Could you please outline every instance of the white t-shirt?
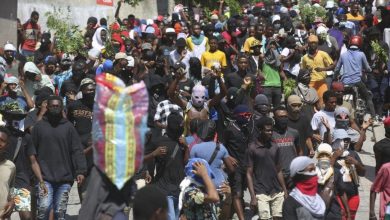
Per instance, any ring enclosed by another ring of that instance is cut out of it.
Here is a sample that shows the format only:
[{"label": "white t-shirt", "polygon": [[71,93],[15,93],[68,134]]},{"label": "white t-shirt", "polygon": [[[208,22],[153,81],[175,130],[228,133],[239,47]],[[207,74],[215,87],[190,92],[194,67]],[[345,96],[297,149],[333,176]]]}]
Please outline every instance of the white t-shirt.
[{"label": "white t-shirt", "polygon": [[[283,70],[285,70],[296,76],[298,76],[298,75],[300,68],[299,63],[296,63],[296,64],[292,66],[291,67],[289,62],[284,62]],[[282,56],[287,57],[290,53],[290,49],[286,47],[282,50],[281,55]]]},{"label": "white t-shirt", "polygon": [[314,114],[312,120],[311,119],[311,124],[313,131],[318,130],[319,130],[321,136],[323,137],[326,131],[326,127],[323,124],[321,120],[322,117],[326,118],[331,128],[331,130],[333,130],[335,126],[335,121],[334,110],[333,112],[329,112],[324,110],[320,110],[320,111]]}]

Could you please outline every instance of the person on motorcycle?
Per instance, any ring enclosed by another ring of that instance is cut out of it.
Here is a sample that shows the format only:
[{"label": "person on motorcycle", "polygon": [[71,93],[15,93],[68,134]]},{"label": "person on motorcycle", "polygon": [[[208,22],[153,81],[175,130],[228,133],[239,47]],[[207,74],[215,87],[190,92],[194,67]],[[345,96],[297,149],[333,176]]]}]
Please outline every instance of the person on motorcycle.
[{"label": "person on motorcycle", "polygon": [[343,73],[340,78],[340,80],[344,85],[352,87],[356,86],[358,89],[358,91],[368,106],[369,112],[372,116],[375,116],[375,112],[374,105],[372,99],[372,95],[367,88],[363,81],[362,82],[363,70],[370,72],[372,71],[365,55],[360,49],[363,41],[361,36],[355,35],[350,38],[348,50],[345,53],[341,54],[340,58],[337,63],[335,70],[336,74],[338,74],[342,66],[343,69]]}]

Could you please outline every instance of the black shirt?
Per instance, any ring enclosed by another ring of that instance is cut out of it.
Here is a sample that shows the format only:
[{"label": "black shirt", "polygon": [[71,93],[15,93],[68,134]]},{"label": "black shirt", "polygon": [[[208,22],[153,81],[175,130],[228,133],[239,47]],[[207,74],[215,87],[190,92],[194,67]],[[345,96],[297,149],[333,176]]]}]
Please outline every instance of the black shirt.
[{"label": "black shirt", "polygon": [[290,164],[292,160],[296,157],[297,157],[296,146],[298,146],[299,142],[299,136],[298,131],[289,127],[288,127],[286,131],[282,134],[280,133],[276,130],[274,130],[272,137],[272,142],[273,142],[280,148],[279,161],[280,161],[283,174],[285,177],[289,177]]},{"label": "black shirt", "polygon": [[238,160],[239,164],[239,168],[241,168],[245,170],[246,166],[246,153],[248,146],[248,135],[245,129],[240,128],[239,126],[234,123],[230,123],[224,132],[224,138],[225,140],[224,145],[227,149],[229,153],[229,155]]},{"label": "black shirt", "polygon": [[373,148],[374,148],[375,157],[376,161],[376,173],[378,172],[381,166],[385,163],[390,162],[390,138],[384,138],[375,144]]},{"label": "black shirt", "polygon": [[79,136],[71,123],[65,119],[61,119],[60,123],[54,128],[48,121],[46,117],[45,117],[36,123],[32,132],[32,137],[34,146],[29,155],[35,155],[40,166],[43,179],[49,182],[56,183],[62,183],[67,182],[72,183],[77,175],[81,174],[85,175],[87,170],[86,161],[85,157],[82,151],[82,148]]},{"label": "black shirt", "polygon": [[253,167],[254,178],[253,181],[254,189],[256,194],[262,194],[271,195],[282,191],[281,186],[277,177],[278,175],[277,167],[280,149],[272,142],[267,146],[262,145],[258,140],[250,143],[248,148],[247,157],[248,167]]},{"label": "black shirt", "polygon": [[310,220],[318,220],[325,219],[322,217],[316,217],[314,216],[304,207],[291,196],[284,200],[282,213],[283,219],[288,220],[303,220],[301,219]]},{"label": "black shirt", "polygon": [[[343,193],[344,192],[346,193],[348,197],[354,196],[359,194],[358,189],[358,185],[355,184],[354,181],[348,182],[344,182],[341,176],[339,183],[337,183],[339,193]],[[349,156],[353,157],[355,159],[360,163],[362,163],[362,162],[359,156],[356,152],[352,150],[348,150],[349,152]],[[341,170],[342,166],[336,161],[334,165],[334,170],[335,174],[337,172],[341,174]]]},{"label": "black shirt", "polygon": [[[12,131],[9,129],[11,134],[8,138],[7,157],[9,160],[13,161],[16,167],[16,175],[14,184],[15,188],[23,188],[30,189],[31,185],[31,180],[33,176],[28,156],[28,152],[33,148],[31,136],[20,131]],[[16,155],[15,160],[14,158],[19,136],[21,138],[21,142],[19,150]]]},{"label": "black shirt", "polygon": [[34,126],[38,119],[38,115],[39,111],[36,107],[35,109],[27,113],[27,115],[24,122],[24,126],[25,130],[26,130]]},{"label": "black shirt", "polygon": [[301,114],[298,120],[293,120],[290,118],[289,117],[288,127],[290,127],[298,131],[299,137],[299,147],[301,147],[303,151],[304,155],[308,155],[308,149],[306,143],[307,138],[311,137],[313,132],[313,131],[310,125],[311,125],[311,119],[308,118],[308,116]]},{"label": "black shirt", "polygon": [[[156,168],[156,173],[155,178],[153,182],[157,186],[165,193],[169,196],[173,196],[178,197],[180,193],[180,189],[179,186],[181,182],[185,177],[184,172],[184,154],[185,152],[180,145],[178,145],[178,142],[173,140],[166,136],[162,136],[155,139],[152,144],[150,149],[145,150],[145,154],[151,153],[160,146],[167,146],[167,153],[163,157],[155,158]],[[172,158],[176,145],[178,146],[176,155]]]}]

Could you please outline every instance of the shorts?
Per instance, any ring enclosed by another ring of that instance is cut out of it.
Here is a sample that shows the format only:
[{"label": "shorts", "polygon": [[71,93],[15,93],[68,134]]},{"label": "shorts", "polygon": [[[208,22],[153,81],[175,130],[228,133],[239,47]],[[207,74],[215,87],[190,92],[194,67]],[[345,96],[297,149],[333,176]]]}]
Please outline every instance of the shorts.
[{"label": "shorts", "polygon": [[13,191],[15,207],[15,211],[19,212],[22,211],[31,211],[31,196],[30,191],[24,188],[14,188]]},{"label": "shorts", "polygon": [[239,170],[239,168],[233,173],[229,174],[228,179],[231,189],[232,193],[235,195],[240,194],[238,195],[242,196],[245,194],[243,194],[247,186],[246,183],[246,173],[243,171]]},{"label": "shorts", "polygon": [[256,195],[258,211],[260,219],[270,219],[273,217],[282,217],[282,211],[284,199],[284,193],[282,192],[281,192],[270,195],[262,194]]}]

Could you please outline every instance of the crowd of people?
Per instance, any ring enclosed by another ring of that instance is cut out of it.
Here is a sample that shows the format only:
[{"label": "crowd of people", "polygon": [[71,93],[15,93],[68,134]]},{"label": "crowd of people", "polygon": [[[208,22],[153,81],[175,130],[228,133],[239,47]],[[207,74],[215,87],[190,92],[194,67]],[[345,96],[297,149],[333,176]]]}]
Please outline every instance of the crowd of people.
[{"label": "crowd of people", "polygon": [[[119,19],[119,14],[122,2],[118,2],[114,22],[109,24],[106,18],[90,17],[83,30],[84,44],[76,54],[65,53],[57,48],[56,34],[42,29],[39,23],[39,12],[33,11],[29,20],[22,24],[18,20],[17,43],[7,42],[0,51],[0,77],[1,83],[0,112],[2,117],[0,131],[0,219],[8,219],[13,212],[18,212],[21,220],[40,219],[65,219],[70,191],[76,181],[81,204],[79,219],[129,219],[129,207],[135,220],[167,219],[171,220],[220,219],[247,219],[247,207],[261,219],[355,219],[360,206],[370,206],[368,219],[384,219],[389,209],[390,195],[390,84],[389,80],[390,4],[375,7],[372,1],[313,1],[280,0],[243,4],[241,14],[231,13],[225,2],[221,0],[217,9],[208,17],[201,6],[193,6],[192,11],[180,4],[171,15],[160,15],[153,19],[140,19],[130,14],[127,18]],[[143,161],[142,167],[122,188],[118,188],[94,165],[93,124],[96,82],[94,78],[102,74],[109,74],[120,79],[128,86],[144,82],[148,91],[149,101]],[[367,129],[374,126],[385,126],[385,138],[374,145],[377,175],[371,189],[370,204],[360,204],[359,189],[359,177],[365,176],[366,171],[358,152],[364,151]],[[366,107],[365,111],[371,115],[357,121],[355,104],[343,98],[349,94],[351,88],[356,88]],[[321,8],[327,13],[309,20],[303,7]],[[379,216],[375,213],[376,193],[381,193]],[[250,199],[243,198],[245,191],[249,191]]]}]

